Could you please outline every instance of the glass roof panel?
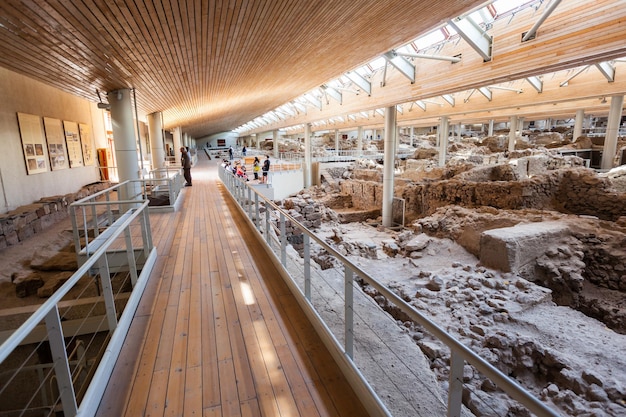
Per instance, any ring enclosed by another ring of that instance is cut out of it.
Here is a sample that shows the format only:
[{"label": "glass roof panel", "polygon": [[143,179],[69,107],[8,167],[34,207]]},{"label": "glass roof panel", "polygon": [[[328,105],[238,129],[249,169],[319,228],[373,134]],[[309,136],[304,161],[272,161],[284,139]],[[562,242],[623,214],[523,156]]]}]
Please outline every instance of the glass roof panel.
[{"label": "glass roof panel", "polygon": [[445,36],[443,32],[439,29],[418,38],[413,42],[417,46],[418,50],[421,50],[427,48],[432,45],[443,41],[445,40]]},{"label": "glass roof panel", "polygon": [[496,10],[498,15],[508,12],[517,8],[527,3],[531,3],[531,0],[495,0],[492,5]]},{"label": "glass roof panel", "polygon": [[370,62],[369,64],[373,70],[376,70],[383,67],[385,65],[386,61],[384,57],[380,57]]}]

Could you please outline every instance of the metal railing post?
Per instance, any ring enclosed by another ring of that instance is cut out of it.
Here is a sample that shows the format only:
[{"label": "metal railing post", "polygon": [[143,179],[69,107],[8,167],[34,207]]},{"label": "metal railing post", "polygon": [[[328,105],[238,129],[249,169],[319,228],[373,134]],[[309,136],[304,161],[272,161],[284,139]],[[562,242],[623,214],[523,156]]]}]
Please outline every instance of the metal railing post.
[{"label": "metal railing post", "polygon": [[311,296],[311,274],[310,251],[310,237],[305,233],[303,234],[304,252],[304,280],[305,298],[310,302],[312,297]]},{"label": "metal railing post", "polygon": [[257,230],[261,231],[260,226],[260,221],[259,202],[259,197],[257,193],[254,193],[255,203],[254,201],[255,211],[255,216],[254,220]]},{"label": "metal railing post", "polygon": [[344,332],[345,334],[344,347],[346,355],[351,359],[353,359],[353,353],[354,331],[353,323],[354,311],[353,307],[354,303],[353,290],[353,271],[345,266],[344,286],[345,298],[344,304],[345,324],[344,322],[345,328]]},{"label": "metal railing post", "polygon": [[283,266],[286,266],[286,252],[287,240],[286,236],[285,215],[281,211],[280,216],[280,231],[281,237],[280,235],[281,251],[281,262]]},{"label": "metal railing post", "polygon": [[129,271],[131,279],[132,286],[135,286],[138,278],[137,267],[135,259],[131,232],[129,227],[127,227],[124,232],[125,236],[126,246],[127,259],[129,266]]},{"label": "metal railing post", "polygon": [[448,417],[461,417],[463,382],[463,377],[464,359],[453,349],[451,349],[450,364],[449,386],[448,401]]},{"label": "metal railing post", "polygon": [[270,214],[269,207],[268,207],[265,213],[266,213],[265,220],[265,232],[266,244],[267,242],[269,248],[273,247],[272,246],[271,244],[270,231],[271,222],[270,221]]},{"label": "metal railing post", "polygon": [[251,202],[252,198],[251,196],[252,194],[252,190],[251,188],[247,186],[246,188],[247,190],[247,197],[246,201],[248,217],[251,218],[252,216],[252,206]]},{"label": "metal railing post", "polygon": [[76,416],[78,407],[77,405],[67,353],[65,346],[64,337],[57,304],[45,315],[45,320],[50,348],[54,364],[55,374],[63,408],[63,412],[65,416],[72,417]]},{"label": "metal railing post", "polygon": [[109,326],[109,331],[112,333],[117,326],[117,317],[115,303],[112,286],[109,267],[106,252],[98,260],[98,271],[100,278],[102,289],[102,294],[104,299],[107,319]]}]

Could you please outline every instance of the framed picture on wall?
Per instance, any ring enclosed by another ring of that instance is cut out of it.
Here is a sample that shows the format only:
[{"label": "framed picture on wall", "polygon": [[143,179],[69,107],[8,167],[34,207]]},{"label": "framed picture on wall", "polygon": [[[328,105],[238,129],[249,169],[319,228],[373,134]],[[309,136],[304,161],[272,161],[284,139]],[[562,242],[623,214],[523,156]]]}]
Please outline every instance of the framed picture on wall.
[{"label": "framed picture on wall", "polygon": [[79,124],[80,139],[82,147],[83,162],[85,166],[91,166],[95,164],[95,154],[93,141],[90,130],[90,126],[86,124]]},{"label": "framed picture on wall", "polygon": [[48,171],[48,158],[46,154],[45,138],[41,122],[41,117],[37,116],[18,112],[17,115],[20,134],[27,172],[28,175],[40,173]]},{"label": "framed picture on wall", "polygon": [[79,132],[78,123],[75,122],[63,121],[65,141],[68,154],[70,168],[78,167],[84,165],[83,162],[82,149]]},{"label": "framed picture on wall", "polygon": [[45,134],[48,146],[48,151],[51,169],[55,171],[69,168],[68,153],[65,144],[65,137],[63,127],[61,120],[52,118],[43,117]]}]

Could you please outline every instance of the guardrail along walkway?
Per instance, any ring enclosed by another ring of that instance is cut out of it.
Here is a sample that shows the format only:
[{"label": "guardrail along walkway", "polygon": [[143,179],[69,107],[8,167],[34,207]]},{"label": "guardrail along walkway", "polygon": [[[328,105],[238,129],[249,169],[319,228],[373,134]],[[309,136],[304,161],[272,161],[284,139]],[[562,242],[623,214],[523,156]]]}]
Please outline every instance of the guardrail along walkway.
[{"label": "guardrail along walkway", "polygon": [[193,187],[186,187],[180,197],[179,209],[172,213],[150,213],[154,240],[158,253],[158,258],[98,411],[97,416],[224,416],[367,416],[364,409],[265,253],[218,179],[217,172],[219,161],[210,160],[200,151],[197,165],[192,169]]}]

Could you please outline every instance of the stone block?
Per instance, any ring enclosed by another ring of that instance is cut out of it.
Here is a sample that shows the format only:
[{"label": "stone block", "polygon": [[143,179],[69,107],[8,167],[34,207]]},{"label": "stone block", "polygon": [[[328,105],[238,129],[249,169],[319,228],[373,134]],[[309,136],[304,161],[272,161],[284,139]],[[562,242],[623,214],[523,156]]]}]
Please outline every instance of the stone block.
[{"label": "stone block", "polygon": [[566,224],[558,222],[541,222],[520,224],[510,227],[489,230],[482,233],[480,239],[480,261],[485,266],[507,272],[520,273],[523,277],[529,268],[534,268],[535,260],[540,256],[559,239],[569,234],[569,230]]}]

